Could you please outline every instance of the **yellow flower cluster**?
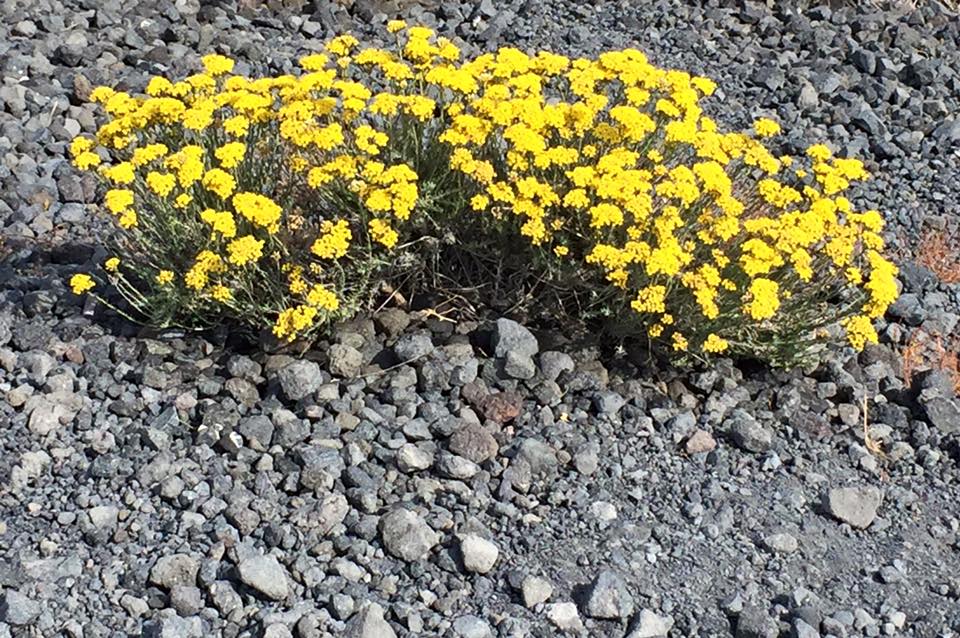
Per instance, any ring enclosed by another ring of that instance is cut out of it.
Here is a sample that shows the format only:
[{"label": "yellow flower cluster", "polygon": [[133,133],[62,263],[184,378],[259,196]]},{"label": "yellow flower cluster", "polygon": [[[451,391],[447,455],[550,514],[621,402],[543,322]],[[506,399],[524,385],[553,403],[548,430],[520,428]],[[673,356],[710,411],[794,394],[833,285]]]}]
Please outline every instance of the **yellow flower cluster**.
[{"label": "yellow flower cluster", "polygon": [[[142,97],[99,86],[90,95],[110,116],[93,139],[77,138],[70,147],[77,168],[97,171],[110,186],[103,203],[132,240],[121,244],[157,254],[121,253],[123,267],[164,288],[156,294],[177,295],[180,315],[231,316],[258,327],[269,324],[277,338],[294,339],[351,310],[371,285],[373,269],[390,263],[376,252],[405,249],[443,224],[455,233],[465,212],[488,221],[491,231],[522,240],[533,254],[575,271],[585,284],[611,286],[630,317],[677,352],[762,354],[786,333],[812,335],[817,325],[796,326],[796,316],[841,323],[855,348],[877,339],[871,325],[897,296],[896,269],[883,255],[883,219],[877,211],[857,212],[844,192],[868,175],[860,161],[834,157],[827,145],[813,145],[802,158],[774,156],[763,141],[782,132],[774,119],[758,118],[751,132],[723,132],[700,104],[718,88],[710,79],[655,66],[640,51],[628,49],[583,59],[507,47],[463,61],[455,44],[425,28],[391,20],[386,29],[397,38],[395,49],[364,48],[354,36],[336,36],[319,52],[300,58],[300,73],[256,78],[233,74],[234,61],[219,55],[203,56],[203,71],[180,81],[153,77]],[[109,272],[120,278],[119,260]]]}]

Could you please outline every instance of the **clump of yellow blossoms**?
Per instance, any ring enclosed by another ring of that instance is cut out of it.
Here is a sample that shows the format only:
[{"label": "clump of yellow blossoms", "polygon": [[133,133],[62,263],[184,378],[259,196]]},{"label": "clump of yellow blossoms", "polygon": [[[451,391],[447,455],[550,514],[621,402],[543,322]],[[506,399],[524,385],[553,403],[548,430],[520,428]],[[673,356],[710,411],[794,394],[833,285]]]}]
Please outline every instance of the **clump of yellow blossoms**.
[{"label": "clump of yellow blossoms", "polygon": [[300,59],[301,73],[256,79],[233,74],[233,61],[216,54],[203,57],[204,71],[179,81],[154,77],[140,97],[100,87],[90,95],[110,116],[94,140],[79,138],[70,146],[77,168],[98,171],[109,186],[104,203],[119,225],[118,258],[105,269],[120,291],[153,322],[206,325],[228,317],[292,340],[354,311],[405,250],[415,250],[423,237],[450,231],[460,243],[469,245],[478,231],[510,251],[520,244],[535,263],[570,274],[589,289],[601,289],[634,329],[683,356],[735,352],[784,364],[802,355],[828,324],[839,324],[857,349],[877,339],[872,323],[897,296],[896,269],[883,255],[882,218],[877,211],[857,211],[845,194],[851,184],[869,177],[859,161],[834,157],[826,145],[811,146],[803,159],[774,155],[762,141],[780,134],[780,124],[763,117],[750,133],[722,132],[700,104],[717,87],[710,79],[654,66],[641,52],[629,49],[580,59],[508,48],[463,61],[455,44],[428,29],[391,21],[387,29],[398,38],[395,49],[364,48],[350,35],[335,37],[319,52]]}]

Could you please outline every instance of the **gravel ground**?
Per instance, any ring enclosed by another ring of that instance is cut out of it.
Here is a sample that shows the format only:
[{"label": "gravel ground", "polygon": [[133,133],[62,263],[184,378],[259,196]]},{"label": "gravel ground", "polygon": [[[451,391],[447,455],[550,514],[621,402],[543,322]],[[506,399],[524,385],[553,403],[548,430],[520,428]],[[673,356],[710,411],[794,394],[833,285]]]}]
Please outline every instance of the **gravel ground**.
[{"label": "gravel ground", "polygon": [[923,372],[905,386],[899,350],[913,331],[956,334],[960,312],[960,285],[947,285],[905,256],[902,263],[904,294],[882,325],[882,344],[859,355],[835,350],[816,369],[780,373],[723,360],[710,370],[675,371],[611,349],[589,347],[494,316],[472,323],[392,310],[345,325],[302,359],[244,351],[213,337],[155,335],[102,321],[65,290],[63,278],[104,257],[93,212],[96,185],[72,172],[64,158],[67,140],[95,128],[94,111],[83,102],[91,87],[104,82],[137,90],[151,73],[184,74],[195,69],[198,52],[219,51],[239,58],[241,70],[283,70],[332,33],[348,30],[374,42],[388,14],[431,25],[480,51],[510,44],[576,54],[629,45],[644,49],[655,62],[706,73],[721,83],[708,108],[725,126],[744,127],[754,116],[773,115],[784,125],[786,151],[825,137],[876,172],[861,199],[887,213],[893,250],[907,256],[922,230],[960,223],[960,18],[935,0],[889,7],[865,2],[855,9],[776,3],[554,2],[271,2],[255,11],[244,1],[1,0],[0,5],[0,284],[0,636],[320,637],[665,636],[959,636],[960,628],[960,403],[943,373]]}]

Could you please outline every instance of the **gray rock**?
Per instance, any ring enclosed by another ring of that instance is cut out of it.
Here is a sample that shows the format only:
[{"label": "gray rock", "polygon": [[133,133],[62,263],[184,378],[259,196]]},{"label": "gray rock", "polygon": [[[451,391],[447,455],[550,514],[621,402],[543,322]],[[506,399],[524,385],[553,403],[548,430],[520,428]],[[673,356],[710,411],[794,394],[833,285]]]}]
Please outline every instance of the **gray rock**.
[{"label": "gray rock", "polygon": [[486,574],[492,570],[499,556],[499,550],[494,543],[475,534],[465,534],[460,539],[460,551],[464,566],[467,572],[473,573]]},{"label": "gray rock", "polygon": [[674,623],[672,618],[661,616],[648,609],[641,609],[634,619],[631,628],[626,638],[663,638],[667,636]]},{"label": "gray rock", "polygon": [[779,634],[779,630],[775,621],[765,612],[760,608],[750,605],[746,605],[740,612],[736,620],[735,638],[776,638]]},{"label": "gray rock", "polygon": [[323,489],[328,490],[332,488],[334,483],[341,475],[345,468],[345,464],[339,451],[331,447],[305,444],[297,448],[296,455],[301,464],[300,482],[303,487],[310,490]]},{"label": "gray rock", "polygon": [[791,638],[820,638],[821,634],[818,630],[806,622],[802,619],[797,618],[793,620],[791,627]]},{"label": "gray rock", "polygon": [[448,446],[451,452],[479,464],[495,457],[499,450],[499,445],[491,433],[480,424],[468,424],[454,432],[449,441]]},{"label": "gray rock", "polygon": [[323,382],[323,377],[320,367],[316,362],[305,360],[297,360],[278,370],[277,377],[281,388],[286,398],[292,401],[299,401],[319,389]]},{"label": "gray rock", "polygon": [[943,395],[937,389],[929,388],[921,391],[918,400],[929,423],[945,434],[952,434],[960,431],[960,401]]},{"label": "gray rock", "polygon": [[458,617],[453,623],[454,634],[460,638],[493,638],[494,634],[489,624],[478,616],[470,615]]},{"label": "gray rock", "polygon": [[557,467],[558,463],[555,451],[550,445],[536,439],[530,438],[525,438],[520,442],[517,455],[517,458],[521,459],[528,463],[531,471],[535,475],[541,475],[552,473]]},{"label": "gray rock", "polygon": [[184,617],[174,615],[158,618],[144,623],[143,637],[148,638],[201,638],[204,634],[203,624],[200,618],[196,616]]},{"label": "gray rock", "polygon": [[243,437],[249,442],[256,442],[264,448],[269,448],[274,432],[274,426],[271,420],[265,415],[254,415],[241,420],[238,426],[238,430]]},{"label": "gray rock", "polygon": [[532,357],[513,351],[508,351],[503,360],[503,372],[509,377],[515,379],[528,380],[533,378],[537,372],[537,367]]},{"label": "gray rock", "polygon": [[435,455],[431,452],[413,443],[408,443],[403,445],[397,453],[397,466],[403,472],[407,473],[425,470],[433,464]]},{"label": "gray rock", "polygon": [[203,595],[199,588],[190,586],[178,586],[173,587],[170,591],[170,605],[182,616],[191,616],[199,613],[204,608]]},{"label": "gray rock", "polygon": [[118,521],[119,509],[114,506],[105,505],[91,508],[80,517],[80,527],[86,541],[93,545],[103,544],[111,537],[115,530]]},{"label": "gray rock", "polygon": [[429,334],[421,333],[402,336],[399,338],[393,348],[395,355],[400,362],[410,362],[424,357],[430,354],[434,349],[434,345]]},{"label": "gray rock", "polygon": [[369,603],[356,614],[351,619],[347,624],[342,635],[346,638],[396,638],[396,634],[390,625],[385,621],[383,608],[378,603]]},{"label": "gray rock", "polygon": [[603,619],[625,619],[630,617],[634,609],[634,600],[621,576],[611,570],[602,570],[591,584],[587,593],[583,611],[588,617]]},{"label": "gray rock", "polygon": [[378,526],[381,538],[385,548],[394,557],[410,562],[424,559],[440,541],[439,535],[418,515],[414,512],[403,508],[396,508],[384,515],[381,519]]},{"label": "gray rock", "polygon": [[243,583],[259,592],[268,598],[274,600],[282,600],[287,597],[289,590],[287,571],[273,555],[253,555],[241,559],[237,565],[240,579]]},{"label": "gray rock", "polygon": [[532,609],[538,605],[546,602],[552,596],[554,589],[550,582],[542,578],[534,576],[528,576],[523,579],[521,586],[521,593],[524,604],[527,608]]},{"label": "gray rock", "polygon": [[795,552],[799,546],[797,539],[791,534],[784,532],[779,532],[766,535],[763,539],[764,546],[772,551],[785,554]]},{"label": "gray rock", "polygon": [[27,401],[24,410],[29,413],[28,426],[31,431],[42,436],[50,433],[71,422],[83,406],[83,401],[79,396],[71,392],[53,392],[46,395],[33,395]]},{"label": "gray rock", "polygon": [[532,358],[539,350],[539,345],[535,336],[526,328],[513,320],[502,318],[497,320],[493,334],[492,344],[494,349],[494,356],[498,358],[505,358],[511,352],[520,357]]},{"label": "gray rock", "polygon": [[242,610],[243,606],[243,602],[240,596],[234,589],[231,583],[226,581],[217,581],[210,585],[209,590],[210,598],[213,604],[214,608],[218,610],[222,616],[227,617]]},{"label": "gray rock", "polygon": [[334,344],[329,348],[328,355],[328,365],[331,373],[338,376],[346,378],[354,378],[360,374],[364,365],[364,355],[358,350],[350,346],[341,344]]},{"label": "gray rock", "polygon": [[438,473],[444,477],[459,480],[464,480],[469,479],[477,475],[481,469],[479,465],[468,459],[452,454],[446,453],[442,453],[435,458],[434,466]]},{"label": "gray rock", "polygon": [[829,514],[841,521],[859,529],[866,529],[874,520],[882,500],[882,493],[878,488],[871,486],[858,486],[831,489],[826,496],[825,505]]},{"label": "gray rock", "polygon": [[549,603],[546,608],[546,615],[549,621],[560,630],[573,633],[578,633],[584,630],[583,622],[580,618],[576,605],[571,602]]},{"label": "gray rock", "polygon": [[40,616],[42,609],[40,603],[14,589],[8,589],[3,593],[3,597],[0,601],[0,619],[9,625],[18,626],[24,626],[33,625]]},{"label": "gray rock", "polygon": [[373,318],[375,323],[390,339],[400,334],[410,325],[411,321],[410,315],[406,312],[398,308],[390,308],[377,313]]},{"label": "gray rock", "polygon": [[579,473],[585,476],[589,476],[596,472],[599,466],[599,459],[600,447],[598,443],[593,441],[582,444],[576,451],[573,460],[576,468]]},{"label": "gray rock", "polygon": [[162,557],[152,567],[149,574],[149,582],[169,590],[176,586],[195,586],[199,569],[199,563],[189,555],[180,553]]},{"label": "gray rock", "polygon": [[572,372],[575,368],[574,360],[566,353],[554,351],[547,351],[540,353],[538,359],[541,375],[546,379],[552,381],[556,381],[563,372]]},{"label": "gray rock", "polygon": [[595,408],[600,414],[611,415],[616,415],[626,403],[626,399],[618,393],[611,391],[601,391],[593,395],[593,403]]},{"label": "gray rock", "polygon": [[732,442],[740,449],[751,452],[760,453],[769,450],[772,444],[773,432],[759,423],[754,417],[744,410],[735,409],[728,418],[726,425]]}]

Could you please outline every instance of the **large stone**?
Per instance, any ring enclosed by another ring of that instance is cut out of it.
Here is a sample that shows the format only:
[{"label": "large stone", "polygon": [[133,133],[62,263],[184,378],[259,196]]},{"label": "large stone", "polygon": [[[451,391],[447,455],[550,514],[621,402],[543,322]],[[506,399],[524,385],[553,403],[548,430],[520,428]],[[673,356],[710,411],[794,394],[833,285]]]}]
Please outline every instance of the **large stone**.
[{"label": "large stone", "polygon": [[764,452],[770,449],[773,438],[773,432],[759,423],[754,417],[744,410],[735,409],[727,420],[727,426],[730,438],[737,447],[743,450],[756,453]]},{"label": "large stone", "polygon": [[25,626],[34,624],[42,612],[40,603],[14,589],[9,589],[3,595],[0,605],[0,620],[12,626]]},{"label": "large stone", "polygon": [[611,570],[602,570],[591,584],[586,597],[584,608],[584,612],[588,617],[603,619],[622,619],[629,618],[634,609],[634,600],[621,577]]},{"label": "large stone", "polygon": [[460,538],[460,550],[466,572],[485,574],[492,570],[499,556],[499,550],[494,543],[475,534],[466,534]]},{"label": "large stone", "polygon": [[351,618],[347,624],[342,635],[345,638],[396,638],[396,633],[384,618],[384,610],[378,603],[369,603]]},{"label": "large stone", "polygon": [[863,529],[868,528],[875,518],[882,499],[882,493],[878,488],[871,486],[857,486],[853,487],[835,488],[828,492],[825,505],[828,512],[835,518],[856,528]]},{"label": "large stone", "polygon": [[331,489],[334,483],[345,469],[345,464],[341,457],[340,452],[334,448],[316,445],[302,445],[297,448],[297,457],[301,463],[300,482],[304,488],[313,490],[318,489]]},{"label": "large stone", "polygon": [[524,604],[527,608],[533,608],[540,604],[545,603],[553,595],[553,587],[550,582],[540,577],[534,576],[526,576],[522,582],[521,587],[521,593]]},{"label": "large stone", "polygon": [[956,399],[945,396],[935,388],[929,388],[921,391],[918,400],[929,423],[945,434],[952,434],[960,431],[960,402]]},{"label": "large stone", "polygon": [[477,424],[468,424],[455,432],[450,438],[448,446],[450,451],[475,463],[479,464],[495,457],[499,450],[499,446],[496,440],[488,430]]},{"label": "large stone", "polygon": [[548,444],[533,438],[525,438],[519,444],[516,458],[527,462],[533,475],[545,475],[554,472],[559,464],[554,449]]},{"label": "large stone", "polygon": [[119,511],[117,507],[109,505],[91,507],[79,519],[81,530],[86,541],[92,545],[104,544],[114,532],[118,522]]},{"label": "large stone", "polygon": [[585,629],[575,604],[571,602],[560,602],[547,605],[546,611],[546,615],[549,621],[560,630],[565,632],[580,633]]},{"label": "large stone", "polygon": [[440,537],[421,517],[414,512],[403,508],[397,508],[384,515],[379,522],[379,530],[382,541],[386,550],[395,557],[407,561],[416,561],[424,559],[439,542]]},{"label": "large stone", "polygon": [[238,565],[239,576],[242,582],[272,600],[282,600],[287,597],[289,590],[288,579],[286,570],[277,560],[274,556],[255,555],[242,558]]},{"label": "large stone", "polygon": [[43,436],[71,422],[83,406],[83,401],[78,395],[71,392],[58,391],[43,395],[34,395],[28,399],[24,409],[29,412],[28,427],[33,433]]},{"label": "large stone", "polygon": [[493,638],[494,634],[490,626],[486,621],[479,617],[474,615],[466,615],[458,618],[453,622],[453,629],[454,633],[457,638]]},{"label": "large stone", "polygon": [[398,468],[403,472],[408,473],[425,470],[433,464],[434,460],[434,454],[430,451],[413,443],[406,443],[398,450],[396,459]]},{"label": "large stone", "polygon": [[401,362],[411,362],[422,358],[430,354],[434,349],[434,345],[431,338],[428,334],[420,333],[403,336],[398,339],[393,349],[397,359]]},{"label": "large stone", "polygon": [[158,560],[150,571],[149,582],[169,590],[176,586],[195,586],[199,569],[199,563],[192,557],[183,553],[162,557]]},{"label": "large stone", "polygon": [[631,629],[626,638],[665,638],[668,634],[673,625],[673,619],[661,616],[648,609],[642,609],[633,620]]},{"label": "large stone", "polygon": [[279,370],[277,377],[281,388],[285,396],[292,401],[298,401],[318,390],[324,381],[320,367],[316,362],[305,360],[296,360]]},{"label": "large stone", "polygon": [[504,359],[508,353],[512,353],[516,356],[527,358],[532,358],[539,350],[539,345],[535,336],[525,327],[513,320],[502,318],[497,320],[494,331],[492,343],[495,357]]},{"label": "large stone", "polygon": [[736,627],[734,634],[735,638],[776,638],[779,634],[777,622],[772,618],[763,610],[755,606],[747,605],[740,612],[737,618]]},{"label": "large stone", "polygon": [[346,378],[353,378],[359,375],[363,368],[364,362],[364,358],[362,353],[356,349],[350,346],[341,344],[333,344],[328,351],[328,363],[331,374]]}]

